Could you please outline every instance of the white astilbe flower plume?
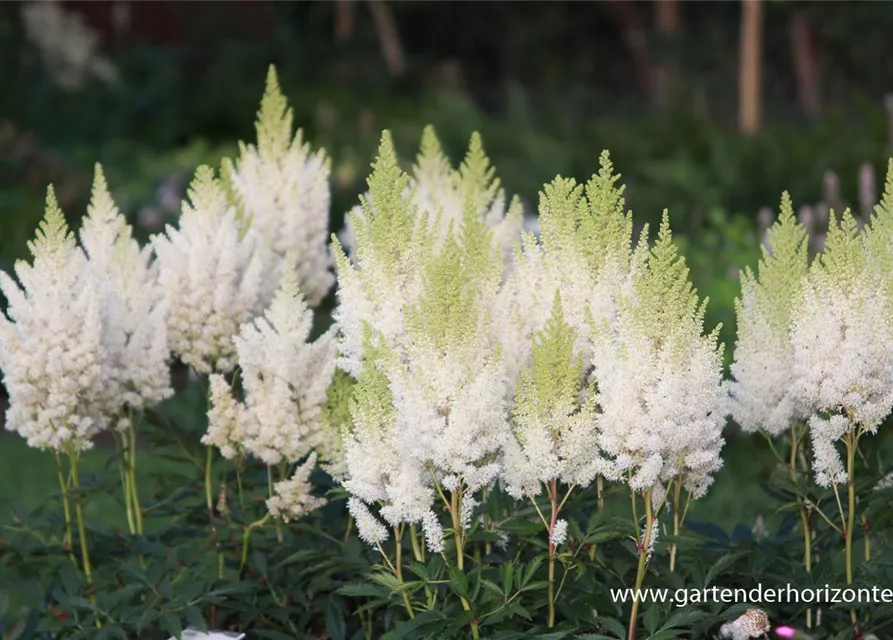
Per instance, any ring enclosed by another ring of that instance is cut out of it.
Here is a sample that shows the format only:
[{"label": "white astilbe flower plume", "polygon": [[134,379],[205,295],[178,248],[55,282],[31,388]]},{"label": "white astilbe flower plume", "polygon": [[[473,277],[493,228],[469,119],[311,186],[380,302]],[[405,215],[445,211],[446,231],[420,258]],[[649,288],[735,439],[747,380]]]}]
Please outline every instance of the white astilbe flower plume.
[{"label": "white astilbe flower plume", "polygon": [[343,486],[367,505],[379,505],[381,517],[393,527],[405,522],[423,522],[433,507],[435,478],[453,477],[453,484],[466,501],[494,480],[500,468],[495,458],[507,436],[506,393],[499,348],[489,311],[499,287],[504,265],[489,229],[471,203],[466,207],[457,233],[448,232],[441,242],[439,230],[426,224],[406,193],[408,177],[398,168],[389,133],[385,132],[369,183],[373,207],[364,199],[365,217],[354,216],[357,232],[357,259],[353,264],[338,245],[339,307],[335,314],[342,333],[340,366],[359,379],[352,412],[353,429],[344,442],[348,474]]},{"label": "white astilbe flower plume", "polygon": [[212,407],[221,409],[209,413],[209,432],[202,438],[205,444],[218,446],[224,455],[230,457],[239,446],[269,465],[300,460],[321,443],[322,414],[327,398],[327,391],[335,369],[335,326],[313,342],[308,342],[313,322],[313,316],[298,288],[297,277],[291,269],[285,269],[279,289],[265,315],[245,324],[234,338],[245,401],[232,406],[231,391],[219,375],[211,375]]},{"label": "white astilbe flower plume", "polygon": [[[506,195],[484,150],[481,137],[477,132],[472,134],[466,156],[458,169],[454,169],[444,152],[432,126],[428,125],[423,131],[419,153],[412,169],[403,195],[410,200],[420,215],[424,216],[429,227],[436,230],[436,242],[442,244],[448,233],[459,234],[466,206],[472,206],[492,233],[492,243],[499,251],[508,268],[511,264],[523,225],[523,213],[520,200],[514,196],[506,208]],[[364,209],[373,204],[366,193],[367,204],[353,208],[340,235],[341,244],[349,249],[351,259],[356,260],[356,219],[365,217]]]},{"label": "white astilbe flower plume", "polygon": [[799,317],[808,267],[808,240],[806,230],[796,220],[789,195],[785,192],[782,196],[780,214],[777,221],[768,231],[768,246],[762,245],[763,256],[756,275],[747,267],[741,275],[742,295],[736,302],[737,328],[738,335],[731,372],[734,379],[730,384],[730,409],[732,416],[745,431],[752,432],[762,429],[771,436],[776,436],[790,428],[792,421],[805,419],[799,395],[791,385],[794,361],[792,334],[793,319]]},{"label": "white astilbe flower plume", "polygon": [[[240,156],[236,162],[224,160],[222,174],[245,222],[260,233],[269,252],[266,256],[267,281],[277,283],[281,269],[296,269],[300,287],[310,306],[317,306],[334,284],[330,254],[327,246],[331,192],[329,181],[330,163],[323,150],[312,152],[309,144],[303,143],[301,129],[293,136],[293,114],[278,84],[275,68],[270,66],[266,81],[266,89],[261,102],[257,124],[257,146],[240,143]],[[273,295],[273,289],[263,293],[265,301]]]},{"label": "white astilbe flower plume", "polygon": [[893,318],[887,294],[889,271],[883,279],[878,277],[870,252],[866,250],[856,221],[847,209],[839,220],[831,224],[823,252],[810,269],[805,289],[802,311],[794,325],[794,373],[802,401],[812,414],[809,420],[817,484],[824,486],[846,482],[849,475],[841,460],[836,444],[841,438],[850,444],[862,434],[875,432],[893,407]]},{"label": "white astilbe flower plume", "polygon": [[720,455],[727,404],[722,377],[722,347],[717,340],[718,329],[706,336],[702,333],[706,300],[701,305],[688,279],[688,270],[672,241],[667,213],[665,211],[658,238],[642,268],[636,270],[632,296],[621,298],[616,323],[601,322],[594,327],[594,373],[599,409],[600,448],[612,461],[605,475],[612,480],[627,479],[633,491],[646,491],[658,484],[680,479],[695,498],[703,494],[722,463]]},{"label": "white astilbe flower plume", "polygon": [[100,34],[87,23],[82,13],[75,10],[68,10],[59,2],[29,2],[22,4],[21,16],[27,37],[37,48],[50,75],[59,86],[69,91],[81,89],[90,80],[97,79],[109,85],[117,84],[120,76],[117,67],[100,52]]},{"label": "white astilbe flower plume", "polygon": [[240,326],[263,311],[260,280],[263,273],[263,260],[257,233],[241,224],[213,170],[203,165],[197,171],[189,192],[189,202],[184,202],[178,230],[168,225],[165,233],[154,237],[153,242],[159,270],[159,280],[167,312],[168,337],[172,352],[200,373],[230,372],[236,364],[234,337]]},{"label": "white astilbe flower plume", "polygon": [[33,265],[21,260],[15,266],[18,283],[4,272],[0,272],[0,288],[8,301],[6,314],[0,314],[0,366],[10,402],[6,417],[6,428],[23,436],[31,447],[74,453],[92,447],[91,438],[104,426],[100,405],[104,387],[101,312],[96,290],[85,282],[86,257],[68,228],[51,187],[48,191],[45,216],[34,240],[27,243],[33,258]]},{"label": "white astilbe flower plume", "polygon": [[163,298],[151,260],[151,247],[141,248],[131,234],[131,229],[113,201],[101,168],[97,163],[90,204],[80,232],[81,242],[87,254],[86,285],[96,290],[102,319],[102,370],[103,384],[101,410],[108,418],[122,427],[128,425],[127,410],[142,410],[172,395],[168,363],[169,353]]},{"label": "white astilbe flower plume", "polygon": [[269,498],[266,503],[270,513],[274,518],[278,518],[287,523],[299,519],[311,511],[325,505],[327,500],[315,496],[311,493],[312,487],[309,481],[309,477],[317,462],[317,455],[313,452],[304,463],[298,466],[291,478],[274,484],[274,495]]},{"label": "white astilbe flower plume", "polygon": [[594,395],[585,388],[582,354],[575,352],[576,334],[564,320],[560,294],[556,292],[552,315],[534,345],[531,367],[522,373],[515,401],[513,430],[515,437],[508,440],[504,450],[504,476],[508,493],[519,499],[537,495],[544,485],[554,480],[570,485],[588,486],[598,473],[601,462],[598,452]]},{"label": "white astilbe flower plume", "polygon": [[536,337],[550,319],[556,294],[560,292],[563,317],[576,336],[575,349],[581,354],[584,369],[588,369],[592,359],[589,318],[612,323],[616,320],[618,295],[631,291],[633,270],[636,266],[632,249],[633,224],[631,214],[624,209],[623,186],[615,186],[621,176],[615,174],[608,152],[603,152],[600,159],[600,170],[584,186],[571,179],[557,178],[545,186],[540,196],[539,211],[540,237],[528,232],[523,235],[522,251],[494,309],[495,321],[493,325],[504,345],[507,379],[513,381],[529,365]]}]

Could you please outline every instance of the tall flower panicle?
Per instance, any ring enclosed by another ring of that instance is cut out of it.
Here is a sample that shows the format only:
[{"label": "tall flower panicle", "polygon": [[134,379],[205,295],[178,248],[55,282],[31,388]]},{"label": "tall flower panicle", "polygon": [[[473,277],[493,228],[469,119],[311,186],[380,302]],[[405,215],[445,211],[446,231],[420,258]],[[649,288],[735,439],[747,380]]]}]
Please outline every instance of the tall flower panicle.
[{"label": "tall flower panicle", "polygon": [[[436,242],[442,243],[449,233],[458,234],[466,207],[471,205],[492,232],[492,241],[507,265],[511,263],[523,224],[523,213],[520,201],[516,196],[507,204],[507,196],[483,147],[481,136],[476,132],[472,134],[466,156],[456,170],[444,153],[434,128],[428,124],[423,131],[419,153],[407,181],[404,196],[410,199],[419,215],[424,216],[430,228],[436,229]],[[367,205],[353,208],[353,215],[348,217],[341,238],[353,259],[356,248],[356,219],[365,215],[365,209],[369,207],[369,194],[366,194]]]},{"label": "tall flower panicle", "polygon": [[0,286],[9,304],[5,315],[0,313],[0,368],[3,372],[10,403],[6,416],[6,428],[25,437],[31,447],[74,453],[92,447],[91,438],[105,425],[101,407],[104,382],[101,307],[96,290],[86,283],[87,258],[68,228],[51,187],[46,199],[46,212],[35,239],[28,244],[34,263],[19,261],[15,267],[18,283],[5,272],[0,272]]},{"label": "tall flower panicle", "polygon": [[[884,278],[878,278],[874,268],[874,253],[865,250],[865,239],[850,211],[845,210],[839,221],[832,222],[823,252],[810,269],[805,288],[802,310],[794,324],[794,374],[797,388],[810,414],[809,422],[813,447],[816,481],[823,486],[846,482],[849,476],[836,447],[838,441],[845,440],[851,449],[852,439],[867,433],[874,433],[893,407],[893,327],[887,295],[889,274]],[[882,233],[879,224],[875,233]]]},{"label": "tall flower panicle", "polygon": [[224,189],[210,167],[204,166],[198,169],[189,191],[189,202],[184,202],[178,230],[168,225],[164,234],[153,237],[152,244],[157,257],[159,282],[167,311],[168,337],[172,351],[186,363],[203,373],[231,371],[236,364],[234,336],[242,324],[263,311],[261,284],[264,265],[258,233],[240,223],[236,211],[228,202]]},{"label": "tall flower panicle", "polygon": [[[271,65],[266,80],[266,89],[261,102],[257,124],[257,146],[240,144],[240,158],[235,162],[224,160],[222,174],[240,213],[251,227],[259,232],[269,253],[266,257],[267,279],[275,285],[282,269],[297,269],[300,288],[311,307],[318,305],[334,284],[331,260],[327,245],[331,191],[329,182],[330,162],[323,150],[312,151],[310,145],[303,142],[301,129],[293,135],[293,113],[280,89],[275,70]],[[272,297],[274,289],[264,293],[267,300]]]},{"label": "tall flower panicle", "polygon": [[[366,504],[380,504],[380,514],[392,527],[404,522],[420,522],[426,527],[437,522],[429,517],[434,496],[434,481],[469,497],[494,479],[500,467],[495,458],[507,434],[504,381],[499,346],[494,339],[490,309],[499,288],[504,265],[489,228],[472,202],[467,201],[457,233],[450,232],[441,240],[438,226],[429,226],[413,204],[412,188],[406,198],[408,177],[398,168],[390,139],[386,131],[370,181],[370,198],[364,198],[364,217],[357,216],[357,260],[352,263],[342,251],[337,258],[340,305],[336,315],[342,331],[341,366],[359,379],[352,415],[354,430],[344,444],[348,471],[345,488]],[[429,542],[439,539],[437,531],[426,531]]]},{"label": "tall flower panicle", "polygon": [[297,277],[292,270],[285,270],[279,290],[265,316],[245,324],[234,340],[238,358],[241,383],[245,397],[244,403],[233,401],[229,386],[219,374],[211,375],[212,409],[209,414],[209,430],[202,440],[205,444],[218,446],[225,457],[232,457],[239,447],[270,465],[300,460],[321,443],[322,414],[327,398],[327,390],[335,369],[335,326],[313,342],[308,341],[312,327],[313,316],[300,292]]},{"label": "tall flower panicle", "polygon": [[326,504],[326,499],[312,495],[312,487],[309,478],[317,462],[317,453],[312,453],[303,464],[299,465],[291,477],[274,485],[273,494],[267,501],[267,506],[272,516],[282,520],[287,523],[301,518],[308,513]]},{"label": "tall flower panicle", "polygon": [[600,322],[594,329],[593,378],[597,385],[600,429],[599,446],[611,460],[606,475],[611,479],[627,479],[633,491],[646,491],[665,483],[681,480],[695,498],[704,493],[722,463],[719,453],[723,443],[722,435],[727,405],[722,376],[722,348],[717,339],[718,328],[708,335],[703,335],[703,321],[707,299],[701,304],[688,279],[688,269],[672,241],[667,213],[665,211],[658,238],[641,269],[636,270],[631,294],[620,298],[616,323]]},{"label": "tall flower panicle", "polygon": [[612,322],[617,315],[617,297],[632,286],[632,274],[637,262],[633,248],[633,227],[631,213],[625,209],[624,187],[616,185],[620,177],[614,170],[609,154],[605,151],[600,158],[600,169],[585,185],[558,176],[540,194],[539,213],[540,237],[528,232],[523,235],[521,252],[494,309],[497,330],[505,347],[506,375],[514,381],[522,369],[529,365],[535,337],[549,320],[556,293],[561,291],[562,315],[576,334],[576,348],[581,351],[585,368],[589,367],[592,356],[589,317]]},{"label": "tall flower panicle", "polygon": [[105,415],[121,424],[126,424],[128,410],[140,410],[172,395],[168,364],[169,352],[163,298],[157,279],[155,266],[151,262],[151,247],[141,248],[132,235],[132,229],[113,201],[101,167],[97,163],[90,204],[80,232],[80,239],[88,257],[86,268],[86,285],[95,289],[99,300],[102,323],[102,360],[103,373],[102,410]]},{"label": "tall flower panicle", "polygon": [[587,486],[599,471],[600,459],[598,455],[596,420],[593,390],[586,388],[582,355],[575,347],[576,335],[563,316],[560,294],[556,292],[552,315],[535,343],[530,367],[522,373],[514,404],[514,437],[508,440],[505,447],[505,476],[508,492],[517,498],[538,495],[544,485],[555,479],[565,484]]},{"label": "tall flower panicle", "polygon": [[768,244],[762,247],[763,256],[756,275],[747,267],[741,275],[742,295],[736,302],[738,337],[731,372],[734,379],[730,384],[730,409],[733,417],[746,432],[761,430],[774,437],[789,428],[792,420],[805,418],[798,396],[790,384],[794,361],[792,334],[793,320],[799,316],[808,267],[808,240],[805,228],[796,221],[790,197],[786,192],[782,196],[779,218],[768,231]]}]

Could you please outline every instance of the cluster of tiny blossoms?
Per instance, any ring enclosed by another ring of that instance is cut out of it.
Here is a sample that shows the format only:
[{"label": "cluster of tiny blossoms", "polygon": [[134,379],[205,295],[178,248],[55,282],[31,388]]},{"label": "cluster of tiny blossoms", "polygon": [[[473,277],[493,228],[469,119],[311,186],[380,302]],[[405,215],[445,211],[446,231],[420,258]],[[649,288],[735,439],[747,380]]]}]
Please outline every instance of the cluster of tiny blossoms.
[{"label": "cluster of tiny blossoms", "polygon": [[469,525],[476,493],[494,480],[499,468],[495,458],[507,434],[505,396],[499,347],[488,311],[497,292],[505,263],[478,206],[469,198],[460,220],[449,223],[445,237],[439,225],[430,225],[414,203],[408,177],[399,169],[389,135],[386,131],[369,182],[371,198],[364,199],[364,216],[352,215],[358,244],[354,263],[338,246],[339,306],[335,314],[341,330],[340,365],[358,379],[350,431],[343,440],[348,474],[343,483],[356,499],[349,502],[361,536],[371,542],[380,542],[387,531],[369,514],[367,505],[380,505],[380,515],[393,527],[405,522],[423,524],[431,550],[441,551],[443,535],[433,509],[436,491],[453,493],[465,523]]},{"label": "cluster of tiny blossoms", "polygon": [[[656,248],[649,254],[646,241],[632,248],[632,223],[607,154],[602,157],[602,170],[584,187],[559,177],[545,189],[540,205],[541,238],[526,234],[508,263],[481,207],[468,197],[459,220],[448,224],[446,234],[419,212],[418,201],[446,201],[430,191],[438,185],[449,192],[449,181],[430,181],[426,195],[398,168],[388,134],[384,135],[361,214],[351,215],[357,238],[353,261],[341,251],[337,259],[339,283],[340,366],[357,380],[349,421],[344,421],[345,486],[352,495],[349,505],[361,535],[372,544],[384,541],[390,527],[420,522],[432,549],[439,552],[444,535],[432,507],[448,491],[460,500],[449,506],[455,527],[471,522],[476,492],[501,477],[512,496],[534,496],[553,481],[585,487],[599,474],[615,480],[628,479],[637,492],[677,480],[700,496],[719,467],[726,404],[721,352],[715,333],[702,335],[704,307],[690,287],[684,262],[676,256],[665,218]],[[559,521],[549,529],[552,545],[566,539],[565,522]],[[647,372],[649,377],[639,385],[630,382]]]},{"label": "cluster of tiny blossoms", "polygon": [[869,224],[862,229],[848,210],[832,221],[822,253],[808,264],[806,232],[794,219],[790,198],[784,194],[779,219],[770,232],[757,278],[748,270],[742,277],[742,297],[737,303],[739,330],[731,388],[733,417],[748,431],[760,429],[776,436],[801,419],[809,424],[815,479],[822,487],[846,482],[849,476],[838,450],[839,441],[851,448],[862,434],[872,434],[893,408],[893,290],[890,275],[893,270],[893,168],[891,164],[884,196]]},{"label": "cluster of tiny blossoms", "polygon": [[271,66],[257,121],[258,146],[241,144],[241,158],[235,163],[225,159],[220,180],[208,166],[199,168],[189,194],[192,203],[184,203],[179,228],[170,226],[152,241],[160,264],[160,278],[167,304],[169,332],[174,353],[200,373],[228,373],[237,365],[233,340],[241,325],[262,313],[270,303],[284,271],[295,271],[302,294],[312,307],[320,302],[334,283],[326,241],[330,202],[329,169],[322,151],[312,155],[308,146],[301,143],[300,131],[292,141],[292,118]]},{"label": "cluster of tiny blossoms", "polygon": [[50,188],[45,216],[35,240],[29,244],[34,264],[20,262],[15,266],[20,285],[5,273],[0,273],[0,286],[9,302],[7,316],[0,316],[0,363],[10,400],[6,427],[23,435],[31,446],[75,453],[90,447],[93,435],[109,427],[128,427],[130,415],[171,395],[164,304],[160,297],[149,251],[141,250],[110,196],[101,168],[97,165],[91,203],[80,234],[83,248],[77,245]]}]

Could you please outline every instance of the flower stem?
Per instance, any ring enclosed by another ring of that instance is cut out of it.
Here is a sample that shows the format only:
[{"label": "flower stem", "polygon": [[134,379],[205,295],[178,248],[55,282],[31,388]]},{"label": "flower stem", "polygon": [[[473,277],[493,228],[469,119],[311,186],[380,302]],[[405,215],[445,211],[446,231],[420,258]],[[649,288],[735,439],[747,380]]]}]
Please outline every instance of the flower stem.
[{"label": "flower stem", "polygon": [[251,531],[256,528],[262,527],[272,515],[268,512],[262,519],[253,522],[248,525],[243,532],[242,546],[240,562],[240,573],[247,561],[247,557]]},{"label": "flower stem", "polygon": [[557,478],[552,478],[549,488],[549,494],[551,506],[551,516],[548,530],[549,536],[549,559],[548,582],[548,628],[554,627],[555,621],[555,597],[554,593],[555,583],[554,577],[555,571],[556,546],[552,538],[553,531],[556,523],[559,508],[557,500]]},{"label": "flower stem", "polygon": [[410,619],[415,617],[407,590],[404,587],[404,583],[402,565],[402,537],[404,526],[402,523],[399,527],[394,527],[396,552],[395,572],[401,591],[403,602]]},{"label": "flower stem", "polygon": [[[811,540],[812,534],[806,507],[803,497],[800,493],[797,483],[797,457],[802,439],[798,437],[797,423],[792,423],[791,428],[791,447],[789,467],[789,471],[792,482],[797,489],[797,497],[799,514],[803,531],[804,557],[804,567],[808,575],[811,574],[812,562],[812,549]],[[812,615],[813,611],[812,607],[807,607],[806,614],[806,626],[807,630],[812,629]]]},{"label": "flower stem", "polygon": [[[652,509],[652,489],[648,489],[644,494],[645,508],[645,515],[646,521],[644,534],[641,541],[638,546],[639,555],[632,609],[629,624],[628,640],[635,640],[636,634],[637,619],[640,594],[639,594],[643,581],[648,558],[649,550],[651,543],[652,531],[654,520]],[[635,494],[633,491],[633,501],[635,504]]]},{"label": "flower stem", "polygon": [[55,454],[58,478],[60,486],[64,515],[66,531],[65,538],[65,547],[76,572],[79,573],[79,567],[73,551],[72,544],[73,537],[72,530],[70,504],[68,496],[68,484],[65,480],[63,470],[61,458],[58,451]]},{"label": "flower stem", "polygon": [[[853,583],[853,568],[852,555],[855,519],[855,483],[854,479],[855,463],[855,457],[858,440],[858,436],[852,433],[846,437],[847,459],[848,516],[845,534],[846,574],[848,586]],[[852,624],[857,627],[858,621],[855,609],[850,609]]]},{"label": "flower stem", "polygon": [[[82,563],[88,586],[90,590],[89,600],[94,607],[96,607],[96,602],[95,595],[92,590],[93,582],[92,578],[93,576],[92,567],[90,558],[80,489],[78,469],[78,454],[72,450],[68,452],[70,461],[71,479],[72,486],[75,491],[75,508],[82,559]],[[97,616],[96,623],[97,628],[101,628],[101,622]]]},{"label": "flower stem", "polygon": [[[458,570],[464,572],[463,533],[459,514],[461,491],[454,489],[451,493],[450,510],[454,533],[454,537],[456,546],[457,564]],[[473,621],[471,624],[472,634],[474,639],[479,639],[479,632],[477,624]],[[461,602],[464,610],[469,611],[471,610],[470,604],[464,597],[460,597]]]},{"label": "flower stem", "polygon": [[[673,532],[674,538],[678,537],[681,525],[680,501],[681,497],[682,482],[680,478],[677,478],[674,483],[673,492]],[[674,573],[677,554],[677,544],[674,539],[670,547],[670,571]]]},{"label": "flower stem", "polygon": [[129,443],[128,447],[129,451],[128,469],[129,475],[129,484],[132,497],[131,502],[134,513],[137,534],[143,535],[143,525],[142,512],[137,484],[136,467],[137,444],[136,433],[136,429],[131,418],[129,425]]}]

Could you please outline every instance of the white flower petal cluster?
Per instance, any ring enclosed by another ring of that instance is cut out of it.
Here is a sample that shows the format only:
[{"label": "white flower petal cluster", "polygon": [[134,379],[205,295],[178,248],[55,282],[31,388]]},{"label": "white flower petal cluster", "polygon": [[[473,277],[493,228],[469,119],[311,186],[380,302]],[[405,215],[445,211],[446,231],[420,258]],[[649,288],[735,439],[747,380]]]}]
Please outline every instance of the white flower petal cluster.
[{"label": "white flower petal cluster", "polygon": [[101,406],[102,413],[113,420],[118,417],[118,426],[126,426],[128,410],[139,410],[157,403],[172,395],[168,362],[169,354],[163,297],[157,279],[155,264],[151,264],[151,247],[141,248],[131,234],[131,229],[113,201],[101,168],[97,165],[90,204],[80,232],[81,243],[88,257],[85,286],[95,289],[99,301],[102,326],[102,352],[103,384]]},{"label": "white flower petal cluster", "polygon": [[235,346],[232,339],[242,324],[263,311],[263,304],[261,279],[264,273],[264,263],[260,237],[257,232],[241,223],[234,208],[229,204],[226,193],[211,168],[204,166],[199,168],[189,191],[189,202],[184,202],[178,230],[168,225],[164,234],[153,237],[152,243],[157,258],[159,282],[167,311],[168,337],[172,352],[200,373],[229,372],[236,364]]},{"label": "white flower petal cluster", "polygon": [[582,355],[574,352],[575,333],[564,320],[560,295],[556,293],[552,316],[535,344],[530,368],[522,372],[514,407],[513,438],[508,439],[504,447],[504,477],[508,493],[518,499],[539,494],[543,486],[555,479],[567,485],[588,486],[600,471],[603,462],[599,454],[596,410],[593,391],[585,387]]},{"label": "white flower petal cluster", "polygon": [[6,417],[6,428],[25,437],[30,447],[75,453],[92,447],[91,438],[106,425],[100,404],[104,386],[101,302],[96,290],[86,283],[87,258],[69,230],[51,187],[48,192],[45,217],[34,240],[28,244],[34,264],[18,261],[15,268],[19,283],[4,272],[0,272],[0,288],[8,301],[6,315],[0,314],[0,368],[10,401]]},{"label": "white flower petal cluster", "polygon": [[327,391],[335,369],[335,326],[313,342],[308,342],[312,327],[313,315],[300,292],[297,277],[292,270],[285,270],[279,289],[264,317],[245,324],[234,339],[245,402],[236,402],[223,376],[214,373],[210,378],[212,407],[209,413],[209,430],[202,440],[205,444],[218,446],[225,457],[234,457],[240,447],[269,465],[300,460],[321,443],[322,415],[327,399]]},{"label": "white flower petal cluster", "polygon": [[722,380],[722,346],[717,343],[717,330],[708,336],[702,335],[705,304],[700,304],[688,280],[688,270],[673,244],[665,211],[657,242],[648,255],[642,269],[636,270],[633,295],[620,300],[617,319],[613,326],[604,322],[595,330],[593,363],[599,409],[599,446],[611,462],[605,477],[614,480],[627,479],[633,490],[642,491],[680,478],[695,498],[703,494],[722,463],[719,453],[724,441],[721,434],[727,412],[726,390]]},{"label": "white flower petal cluster", "polygon": [[848,477],[834,443],[850,433],[874,433],[893,407],[893,317],[887,292],[889,273],[883,278],[879,278],[856,221],[847,209],[839,222],[831,225],[823,253],[810,270],[804,292],[802,312],[794,322],[794,373],[803,404],[809,408],[816,480],[822,486],[845,482]]},{"label": "white flower petal cluster", "polygon": [[326,500],[313,495],[309,478],[317,462],[317,457],[315,453],[309,456],[305,462],[297,467],[291,478],[275,484],[273,489],[274,493],[266,502],[269,512],[274,518],[278,518],[287,523],[301,518],[308,513],[326,504]]},{"label": "white flower petal cluster", "polygon": [[544,484],[556,479],[565,484],[587,486],[598,474],[607,472],[599,444],[599,411],[583,372],[594,370],[591,324],[615,325],[620,295],[630,295],[637,263],[632,250],[632,215],[624,210],[623,187],[614,186],[621,176],[615,174],[607,151],[601,155],[600,170],[585,186],[559,176],[545,187],[540,199],[540,237],[525,234],[520,254],[494,308],[496,329],[504,346],[507,381],[515,385],[513,436],[504,447],[505,480],[508,492],[517,497],[537,495]]},{"label": "white flower petal cluster", "polygon": [[60,2],[31,2],[22,4],[21,17],[28,38],[38,49],[50,74],[59,86],[69,91],[80,89],[88,81],[95,78],[107,84],[115,84],[119,79],[119,72],[112,62],[99,52],[100,35],[88,25],[79,12],[66,10]]},{"label": "white flower petal cluster", "polygon": [[506,377],[516,381],[521,371],[529,365],[536,337],[549,320],[556,294],[560,291],[563,317],[576,334],[575,350],[580,352],[586,370],[592,361],[591,320],[612,323],[616,320],[618,296],[631,290],[633,271],[636,267],[632,250],[633,223],[631,213],[624,209],[623,186],[614,186],[621,176],[615,174],[608,152],[604,152],[600,159],[600,170],[583,186],[574,180],[558,177],[545,187],[540,196],[539,213],[540,238],[524,233],[521,253],[494,309],[496,328],[505,347]]},{"label": "white flower petal cluster", "polygon": [[240,214],[248,224],[262,236],[265,248],[270,253],[265,256],[267,274],[264,280],[273,283],[273,288],[263,293],[264,301],[270,301],[282,269],[296,269],[301,290],[311,307],[318,305],[334,284],[330,254],[327,246],[331,192],[329,181],[330,163],[323,150],[312,152],[309,144],[303,143],[301,129],[293,136],[293,112],[288,107],[277,80],[275,69],[270,66],[256,126],[258,139],[256,146],[240,144],[241,155],[236,162],[224,161],[223,174]]},{"label": "white flower petal cluster", "polygon": [[[437,229],[436,241],[441,244],[450,232],[458,235],[467,204],[472,205],[491,232],[493,244],[499,251],[508,269],[512,262],[523,224],[523,212],[519,198],[515,197],[507,204],[507,197],[483,148],[481,136],[476,132],[472,134],[466,156],[458,169],[454,169],[443,151],[433,127],[428,124],[423,131],[417,162],[412,168],[404,194],[414,205],[419,215],[424,216],[430,229]],[[364,209],[374,204],[366,193],[366,205],[354,207],[345,222],[345,227],[340,235],[341,244],[348,249],[352,261],[356,256],[356,220],[365,217]]]},{"label": "white flower petal cluster", "polygon": [[[355,264],[342,253],[337,257],[340,305],[335,315],[342,332],[340,366],[359,379],[351,413],[353,425],[344,442],[348,473],[343,486],[364,504],[380,506],[380,514],[392,527],[404,522],[422,522],[434,548],[442,537],[431,521],[435,481],[462,493],[466,512],[470,517],[473,494],[493,481],[499,470],[497,455],[507,436],[506,389],[499,344],[494,340],[489,311],[497,292],[505,265],[488,228],[471,202],[466,208],[458,231],[441,239],[439,228],[428,226],[406,194],[409,178],[399,170],[389,135],[385,132],[369,185],[375,207],[367,207],[364,218],[355,217],[358,244]],[[360,534],[371,541],[380,537],[372,530]]]},{"label": "white flower petal cluster", "polygon": [[762,430],[771,436],[777,436],[790,428],[792,421],[806,418],[800,396],[792,384],[794,360],[792,329],[794,319],[801,316],[801,308],[808,267],[808,240],[805,228],[796,221],[789,194],[783,193],[778,221],[768,231],[768,246],[762,245],[763,256],[756,275],[748,268],[741,275],[742,296],[736,302],[737,328],[738,337],[731,372],[734,379],[730,384],[730,410],[733,417],[747,433]]}]

